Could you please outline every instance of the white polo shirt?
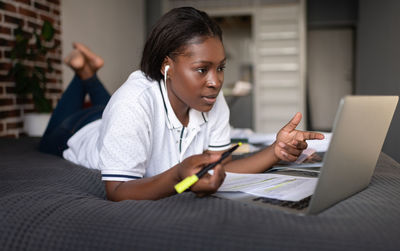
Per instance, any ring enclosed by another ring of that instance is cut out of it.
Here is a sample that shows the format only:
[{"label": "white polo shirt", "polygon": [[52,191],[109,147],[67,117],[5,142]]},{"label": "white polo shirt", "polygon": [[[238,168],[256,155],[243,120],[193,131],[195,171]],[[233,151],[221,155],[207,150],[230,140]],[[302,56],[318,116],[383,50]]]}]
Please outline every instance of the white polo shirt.
[{"label": "white polo shirt", "polygon": [[114,181],[124,181],[153,176],[165,171],[190,156],[202,153],[206,150],[219,151],[229,149],[230,143],[229,109],[221,91],[211,111],[204,113],[193,109],[189,110],[189,124],[184,128],[176,116],[167,97],[163,82],[149,81],[140,70],[130,74],[128,79],[114,94],[107,105],[102,118],[87,125],[74,134],[67,143],[69,148],[63,152],[64,158],[84,166],[101,170],[103,180]]}]

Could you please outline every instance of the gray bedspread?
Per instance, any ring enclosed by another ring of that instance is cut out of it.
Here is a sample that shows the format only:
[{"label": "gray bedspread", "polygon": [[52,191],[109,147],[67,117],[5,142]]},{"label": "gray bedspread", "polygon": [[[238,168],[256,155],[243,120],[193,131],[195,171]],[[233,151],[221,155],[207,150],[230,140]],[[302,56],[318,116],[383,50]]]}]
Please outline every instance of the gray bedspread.
[{"label": "gray bedspread", "polygon": [[212,197],[198,198],[190,192],[155,201],[131,201],[115,202],[107,201],[99,172],[78,166],[60,158],[40,153],[35,149],[39,139],[23,138],[18,140],[14,139],[0,139],[0,250],[212,250],[400,250],[400,165],[382,152],[372,180],[368,188],[346,200],[337,204],[316,216],[299,216],[229,200]]}]

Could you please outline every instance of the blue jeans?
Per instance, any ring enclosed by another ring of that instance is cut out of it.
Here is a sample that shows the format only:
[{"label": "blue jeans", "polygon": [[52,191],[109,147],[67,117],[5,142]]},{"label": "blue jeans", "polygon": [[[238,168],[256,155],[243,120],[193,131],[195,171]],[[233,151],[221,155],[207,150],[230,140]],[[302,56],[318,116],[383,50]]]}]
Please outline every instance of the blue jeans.
[{"label": "blue jeans", "polygon": [[[63,94],[52,115],[40,142],[39,149],[42,152],[62,156],[63,151],[67,148],[67,142],[70,137],[80,129],[89,123],[101,118],[104,109],[110,98],[110,95],[95,74],[94,76],[86,80],[82,80],[77,76],[74,77],[68,87]],[[85,98],[86,94],[89,94],[92,106],[88,108],[83,108]]]}]

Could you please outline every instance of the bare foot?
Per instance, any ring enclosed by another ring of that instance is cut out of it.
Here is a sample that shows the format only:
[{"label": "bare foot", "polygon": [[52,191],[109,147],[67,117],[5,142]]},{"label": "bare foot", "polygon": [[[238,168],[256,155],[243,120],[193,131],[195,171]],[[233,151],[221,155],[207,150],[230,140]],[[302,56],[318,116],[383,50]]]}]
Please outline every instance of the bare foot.
[{"label": "bare foot", "polygon": [[64,59],[64,62],[75,71],[75,72],[80,70],[84,67],[85,61],[85,59],[83,55],[79,50],[75,49]]},{"label": "bare foot", "polygon": [[74,48],[75,48],[81,52],[86,59],[87,62],[93,71],[96,72],[104,65],[104,60],[99,56],[92,52],[89,48],[84,45],[80,43],[74,42],[73,44]]},{"label": "bare foot", "polygon": [[78,49],[74,49],[64,60],[65,63],[83,80],[91,78],[95,73],[89,65],[85,57],[82,52],[81,53]]}]

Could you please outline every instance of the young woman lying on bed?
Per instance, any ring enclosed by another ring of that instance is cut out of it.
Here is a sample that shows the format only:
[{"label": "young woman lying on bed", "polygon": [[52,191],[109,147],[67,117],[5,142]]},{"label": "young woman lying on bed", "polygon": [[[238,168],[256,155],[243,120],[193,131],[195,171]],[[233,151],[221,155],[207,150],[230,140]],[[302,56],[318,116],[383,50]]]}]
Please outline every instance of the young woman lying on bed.
[{"label": "young woman lying on bed", "polygon": [[[108,198],[115,201],[130,199],[159,199],[176,193],[174,186],[183,179],[196,173],[206,165],[218,161],[222,152],[230,148],[229,110],[221,90],[224,78],[224,71],[226,62],[221,29],[206,13],[190,7],[175,8],[165,14],[155,26],[146,42],[141,62],[141,69],[132,73],[127,80],[111,97],[95,74],[103,65],[103,60],[79,42],[74,44],[75,49],[66,59],[66,63],[74,70],[76,74],[57,105],[40,144],[40,151],[57,155],[80,165],[101,170]],[[215,167],[213,174],[204,175],[190,190],[200,196],[214,193],[223,182],[225,175],[225,171],[251,173],[264,172],[279,160],[294,161],[307,146],[306,140],[324,138],[322,134],[295,130],[301,119],[301,114],[297,113],[277,134],[276,142],[253,156],[233,161],[229,158]],[[83,109],[84,96],[88,93],[91,99],[92,107]]]}]

